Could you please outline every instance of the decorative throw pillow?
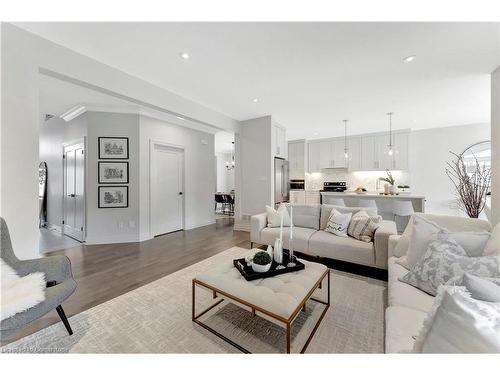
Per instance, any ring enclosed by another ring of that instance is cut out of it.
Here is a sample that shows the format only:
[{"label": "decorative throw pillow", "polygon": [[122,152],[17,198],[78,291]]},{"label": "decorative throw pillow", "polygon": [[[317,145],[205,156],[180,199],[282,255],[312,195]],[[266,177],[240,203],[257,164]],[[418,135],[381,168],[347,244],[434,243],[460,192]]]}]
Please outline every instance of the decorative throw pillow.
[{"label": "decorative throw pillow", "polygon": [[424,321],[423,326],[414,344],[413,352],[420,353],[500,353],[500,303],[489,303],[473,299],[465,289],[465,287],[448,287],[441,286],[432,307]]},{"label": "decorative throw pillow", "polygon": [[476,276],[466,273],[457,279],[451,279],[447,284],[449,285],[464,286],[471,295],[472,298],[483,301],[490,302],[500,303],[500,278],[485,278]]},{"label": "decorative throw pillow", "polygon": [[277,210],[271,207],[266,205],[267,220],[268,222],[267,227],[280,227],[281,223],[281,215],[283,215],[283,226],[290,226],[290,216],[288,210],[284,204],[280,204]]},{"label": "decorative throw pillow", "polygon": [[334,208],[332,208],[328,222],[325,231],[326,231],[335,235],[343,237],[348,237],[347,231],[353,213],[342,214]]},{"label": "decorative throw pillow", "polygon": [[[407,259],[409,267],[412,268],[421,258],[427,250],[429,243],[436,239],[438,232],[447,230],[421,216],[415,216],[413,222],[413,229],[407,253]],[[490,237],[490,232],[456,232],[452,233],[448,232],[455,241],[465,250],[467,255],[475,257],[482,255],[485,247]]]},{"label": "decorative throw pillow", "polygon": [[355,207],[343,206],[323,204],[321,205],[320,224],[320,229],[323,230],[326,228],[330,215],[332,208],[336,209],[339,213],[344,214],[350,213],[353,215],[361,211],[365,211],[370,217],[378,217],[378,212],[376,207]]},{"label": "decorative throw pillow", "polygon": [[495,225],[495,226],[491,232],[491,236],[485,247],[482,255],[486,256],[491,255],[500,255],[500,222]]},{"label": "decorative throw pillow", "polygon": [[351,220],[348,227],[348,235],[361,241],[366,242],[372,242],[375,232],[380,225],[382,218],[379,216],[375,217],[371,217],[364,211],[360,211],[352,216]]},{"label": "decorative throw pillow", "polygon": [[500,275],[500,256],[474,257],[469,257],[463,248],[446,232],[439,232],[436,240],[431,243],[424,255],[410,271],[398,279],[401,281],[411,285],[431,295],[435,296],[439,286],[445,284],[452,278],[463,275],[466,272],[477,276],[498,278]]}]

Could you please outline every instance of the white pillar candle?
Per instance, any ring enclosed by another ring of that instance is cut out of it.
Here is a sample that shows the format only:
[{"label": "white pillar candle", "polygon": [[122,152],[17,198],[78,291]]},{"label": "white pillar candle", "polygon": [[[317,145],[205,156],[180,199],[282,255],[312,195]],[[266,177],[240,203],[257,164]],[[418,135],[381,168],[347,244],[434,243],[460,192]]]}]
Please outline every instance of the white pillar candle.
[{"label": "white pillar candle", "polygon": [[280,241],[282,244],[283,228],[283,211],[281,214],[280,230]]},{"label": "white pillar candle", "polygon": [[292,240],[293,236],[293,206],[290,206],[290,240]]}]

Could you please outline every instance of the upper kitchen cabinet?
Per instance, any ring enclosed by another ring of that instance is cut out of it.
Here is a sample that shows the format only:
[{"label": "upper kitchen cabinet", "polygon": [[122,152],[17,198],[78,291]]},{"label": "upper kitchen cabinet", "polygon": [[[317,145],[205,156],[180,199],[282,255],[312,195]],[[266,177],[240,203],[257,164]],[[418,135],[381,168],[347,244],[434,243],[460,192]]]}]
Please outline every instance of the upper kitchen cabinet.
[{"label": "upper kitchen cabinet", "polygon": [[409,132],[405,131],[393,132],[393,138],[394,152],[392,156],[388,154],[389,137],[389,133],[370,135],[361,135],[361,170],[383,170],[387,169],[394,170],[408,170],[408,154]]},{"label": "upper kitchen cabinet", "polygon": [[286,139],[286,129],[278,124],[273,123],[272,127],[273,135],[272,140],[273,138],[273,148],[274,156],[286,159],[287,157],[287,153],[288,149]]},{"label": "upper kitchen cabinet", "polygon": [[348,142],[348,155],[349,157],[347,161],[347,166],[349,171],[357,171],[362,170],[362,160],[361,137],[356,136],[354,137],[348,137],[347,144]]},{"label": "upper kitchen cabinet", "polygon": [[332,142],[330,141],[321,141],[316,144],[316,147],[319,147],[319,165],[320,169],[330,168],[333,167],[333,163]]},{"label": "upper kitchen cabinet", "polygon": [[307,171],[310,173],[320,172],[321,171],[320,160],[320,143],[318,142],[309,142],[307,147],[308,153],[308,167]]},{"label": "upper kitchen cabinet", "polygon": [[338,138],[333,140],[332,145],[332,163],[331,167],[334,168],[347,168],[347,161],[345,157],[345,150],[346,146],[344,138]]},{"label": "upper kitchen cabinet", "polygon": [[288,143],[288,151],[289,169],[289,173],[290,179],[304,179],[306,170],[305,169],[305,140],[299,140],[297,141],[292,141]]}]

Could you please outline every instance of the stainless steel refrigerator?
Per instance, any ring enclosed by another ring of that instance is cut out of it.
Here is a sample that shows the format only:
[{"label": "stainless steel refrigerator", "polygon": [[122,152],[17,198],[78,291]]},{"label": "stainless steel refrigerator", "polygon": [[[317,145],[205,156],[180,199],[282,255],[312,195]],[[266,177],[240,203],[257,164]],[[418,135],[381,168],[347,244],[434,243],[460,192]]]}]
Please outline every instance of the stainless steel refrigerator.
[{"label": "stainless steel refrigerator", "polygon": [[275,205],[279,205],[280,203],[289,202],[289,164],[287,160],[280,158],[274,157],[274,195]]}]

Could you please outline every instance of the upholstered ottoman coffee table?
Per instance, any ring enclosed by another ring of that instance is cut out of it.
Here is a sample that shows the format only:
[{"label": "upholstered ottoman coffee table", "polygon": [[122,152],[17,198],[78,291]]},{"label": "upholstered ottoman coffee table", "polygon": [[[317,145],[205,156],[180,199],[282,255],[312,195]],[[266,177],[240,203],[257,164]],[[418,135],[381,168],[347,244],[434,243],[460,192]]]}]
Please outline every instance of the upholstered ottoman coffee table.
[{"label": "upholstered ottoman coffee table", "polygon": [[[286,332],[286,352],[290,354],[291,346],[291,330],[292,324],[301,311],[305,310],[307,301],[312,300],[325,306],[301,350],[300,353],[304,353],[313,337],[330,305],[330,276],[329,269],[325,266],[317,263],[301,260],[305,265],[305,270],[279,275],[273,277],[251,281],[246,281],[232,263],[232,258],[225,263],[207,272],[198,275],[192,281],[192,320],[196,323],[245,353],[251,352],[201,321],[199,319],[226,299],[258,316],[265,318],[285,328]],[[203,311],[196,313],[196,287],[208,290],[217,301]],[[312,296],[318,289],[322,289],[326,277],[326,302]]]}]

